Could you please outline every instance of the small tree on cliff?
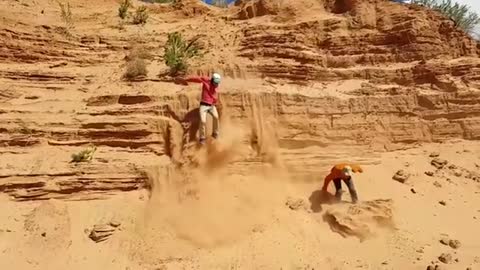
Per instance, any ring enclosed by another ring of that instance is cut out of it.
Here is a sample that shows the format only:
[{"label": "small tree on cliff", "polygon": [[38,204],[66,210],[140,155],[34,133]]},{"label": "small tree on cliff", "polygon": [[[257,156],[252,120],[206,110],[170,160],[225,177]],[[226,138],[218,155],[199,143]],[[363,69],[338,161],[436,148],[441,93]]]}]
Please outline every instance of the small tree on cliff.
[{"label": "small tree on cliff", "polygon": [[123,0],[120,4],[119,8],[118,9],[118,15],[123,21],[128,15],[128,10],[132,5],[130,1],[131,0]]},{"label": "small tree on cliff", "polygon": [[439,11],[444,14],[450,18],[461,28],[468,33],[472,34],[476,26],[480,24],[480,16],[476,12],[472,11],[468,5],[464,4],[460,4],[451,0],[413,0],[412,3],[422,5]]},{"label": "small tree on cliff", "polygon": [[64,23],[63,32],[67,38],[71,38],[72,36],[71,31],[74,27],[73,16],[71,10],[70,3],[68,2],[65,4],[59,1],[57,1],[58,5],[59,5],[61,14],[61,18]]},{"label": "small tree on cliff", "polygon": [[168,38],[166,43],[164,47],[164,53],[163,58],[166,64],[170,69],[170,75],[175,76],[186,71],[188,68],[189,64],[188,62],[193,58],[200,55],[200,48],[197,42],[199,37],[193,38],[192,40],[188,41],[185,40],[181,33],[174,32],[169,34],[168,33]]}]

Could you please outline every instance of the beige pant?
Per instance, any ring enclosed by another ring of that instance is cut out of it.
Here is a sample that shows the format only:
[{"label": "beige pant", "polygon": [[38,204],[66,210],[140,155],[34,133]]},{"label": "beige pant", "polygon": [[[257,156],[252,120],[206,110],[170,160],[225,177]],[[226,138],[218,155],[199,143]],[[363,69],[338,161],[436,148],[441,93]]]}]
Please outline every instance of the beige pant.
[{"label": "beige pant", "polygon": [[201,140],[206,138],[206,131],[207,113],[208,113],[212,116],[213,120],[213,127],[212,136],[217,137],[219,132],[219,118],[217,110],[215,106],[213,104],[212,106],[200,105],[199,111],[200,117],[200,127],[199,125],[200,138]]}]

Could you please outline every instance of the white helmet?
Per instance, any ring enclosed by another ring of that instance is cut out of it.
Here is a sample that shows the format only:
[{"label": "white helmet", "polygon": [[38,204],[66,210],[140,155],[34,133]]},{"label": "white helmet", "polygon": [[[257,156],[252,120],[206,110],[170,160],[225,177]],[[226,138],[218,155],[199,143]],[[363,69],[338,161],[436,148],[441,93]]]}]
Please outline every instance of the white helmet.
[{"label": "white helmet", "polygon": [[212,79],[215,84],[219,84],[221,80],[221,76],[217,73],[213,73],[212,78]]}]

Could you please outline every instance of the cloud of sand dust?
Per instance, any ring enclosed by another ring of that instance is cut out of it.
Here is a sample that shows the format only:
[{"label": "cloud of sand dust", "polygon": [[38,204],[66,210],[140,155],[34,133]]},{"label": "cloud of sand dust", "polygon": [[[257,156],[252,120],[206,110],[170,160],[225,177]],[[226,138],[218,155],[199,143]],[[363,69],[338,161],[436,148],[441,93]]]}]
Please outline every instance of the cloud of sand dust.
[{"label": "cloud of sand dust", "polygon": [[[288,174],[279,164],[276,140],[271,126],[267,126],[261,107],[261,102],[256,102],[251,114],[251,126],[245,129],[228,118],[228,110],[224,110],[221,137],[214,147],[195,153],[199,162],[194,166],[185,165],[180,168],[172,166],[153,168],[148,173],[150,181],[150,197],[146,207],[142,227],[143,239],[160,250],[162,245],[169,248],[163,251],[178,254],[179,250],[184,251],[186,247],[196,248],[201,247],[214,247],[239,241],[257,229],[270,222],[275,208],[282,207],[288,191]],[[238,171],[230,169],[230,165],[238,158],[253,154],[257,156],[257,161],[251,163],[251,169]]]}]

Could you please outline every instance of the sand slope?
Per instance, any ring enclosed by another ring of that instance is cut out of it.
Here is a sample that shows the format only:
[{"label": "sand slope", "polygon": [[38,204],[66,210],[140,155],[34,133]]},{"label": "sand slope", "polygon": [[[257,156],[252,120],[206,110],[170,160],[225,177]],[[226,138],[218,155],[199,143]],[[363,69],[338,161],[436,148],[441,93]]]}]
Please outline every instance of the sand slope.
[{"label": "sand slope", "polygon": [[[169,178],[160,178],[168,192],[163,194],[158,188],[154,193],[135,192],[100,201],[62,202],[34,202],[18,203],[6,201],[2,204],[2,266],[9,268],[21,261],[23,269],[39,269],[82,268],[87,265],[93,269],[148,269],[158,267],[168,269],[305,269],[309,267],[317,269],[350,269],[359,267],[363,269],[424,269],[433,261],[441,265],[437,257],[444,253],[451,253],[452,261],[448,269],[463,269],[467,267],[479,267],[478,246],[479,239],[474,232],[479,225],[479,201],[480,183],[466,175],[458,176],[447,168],[436,171],[429,156],[434,150],[458,168],[464,168],[474,173],[480,160],[477,143],[460,141],[447,144],[427,145],[421,148],[382,154],[379,165],[366,165],[364,174],[355,177],[361,203],[355,207],[350,205],[347,193],[342,204],[324,204],[312,210],[318,201],[308,202],[311,195],[319,188],[321,183],[304,182],[270,172],[245,175],[220,174],[216,177],[191,180],[191,194],[186,191],[174,175]],[[113,218],[122,224],[107,241],[96,243],[88,238],[88,231],[94,224],[109,223]],[[392,177],[399,168],[412,174],[405,183],[396,182]],[[461,245],[457,250],[439,242],[444,238],[459,240]],[[295,207],[288,206],[289,197],[304,201]],[[333,226],[326,216],[334,216],[338,226]],[[41,247],[49,248],[46,255],[37,257],[39,250],[47,251]],[[427,176],[424,171],[434,171],[434,176]],[[52,258],[52,250],[59,250],[53,254],[63,254]]]}]

